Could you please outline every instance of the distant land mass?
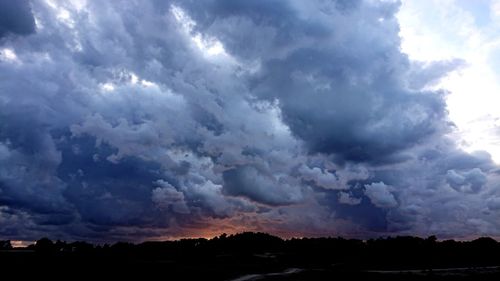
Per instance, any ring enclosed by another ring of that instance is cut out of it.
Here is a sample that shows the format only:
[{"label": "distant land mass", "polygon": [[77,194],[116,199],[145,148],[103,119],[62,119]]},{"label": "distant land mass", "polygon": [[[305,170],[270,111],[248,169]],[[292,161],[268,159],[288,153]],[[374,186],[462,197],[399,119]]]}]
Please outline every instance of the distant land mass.
[{"label": "distant land mass", "polygon": [[500,280],[500,243],[491,238],[485,237],[469,241],[456,241],[452,240],[438,241],[435,236],[424,238],[407,236],[389,237],[366,240],[335,238],[302,238],[284,239],[264,233],[245,232],[232,235],[223,234],[212,239],[198,238],[136,244],[121,242],[110,245],[95,245],[85,242],[76,242],[52,241],[47,238],[42,238],[32,245],[21,248],[13,248],[8,240],[0,241],[0,262],[3,273],[21,277],[61,279],[76,278],[97,278],[101,277],[120,278],[129,278],[140,280],[230,280],[234,281],[257,280],[472,280]]}]

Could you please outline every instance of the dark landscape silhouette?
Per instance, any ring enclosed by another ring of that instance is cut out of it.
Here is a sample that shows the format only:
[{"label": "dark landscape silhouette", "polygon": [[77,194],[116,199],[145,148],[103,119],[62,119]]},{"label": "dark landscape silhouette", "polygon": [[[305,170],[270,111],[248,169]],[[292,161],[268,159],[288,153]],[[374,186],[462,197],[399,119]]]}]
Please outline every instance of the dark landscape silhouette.
[{"label": "dark landscape silhouette", "polygon": [[110,245],[95,245],[85,242],[72,242],[54,241],[44,238],[25,248],[12,248],[10,241],[0,241],[0,262],[4,273],[14,273],[20,276],[31,276],[55,278],[82,277],[133,277],[142,280],[156,279],[169,280],[344,280],[356,278],[363,280],[500,280],[500,243],[493,239],[485,237],[469,241],[457,241],[451,240],[439,241],[433,236],[426,238],[403,236],[364,240],[337,238],[301,238],[285,240],[268,234],[246,232],[233,235],[223,234],[212,239],[183,239],[175,241],[147,242],[136,244],[120,242]]}]

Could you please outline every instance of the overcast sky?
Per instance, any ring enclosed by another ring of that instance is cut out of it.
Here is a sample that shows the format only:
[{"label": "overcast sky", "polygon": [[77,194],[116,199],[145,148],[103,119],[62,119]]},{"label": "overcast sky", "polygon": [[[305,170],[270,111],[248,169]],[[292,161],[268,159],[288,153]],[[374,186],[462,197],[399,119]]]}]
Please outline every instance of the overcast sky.
[{"label": "overcast sky", "polygon": [[385,235],[436,235],[440,238],[467,238],[500,235],[500,0],[307,0],[203,0],[132,0],[114,1],[80,0],[0,0],[0,238],[30,241],[45,236],[55,239],[100,241],[164,239],[183,237],[209,237],[223,232],[264,231],[283,236],[342,236],[363,238]]}]

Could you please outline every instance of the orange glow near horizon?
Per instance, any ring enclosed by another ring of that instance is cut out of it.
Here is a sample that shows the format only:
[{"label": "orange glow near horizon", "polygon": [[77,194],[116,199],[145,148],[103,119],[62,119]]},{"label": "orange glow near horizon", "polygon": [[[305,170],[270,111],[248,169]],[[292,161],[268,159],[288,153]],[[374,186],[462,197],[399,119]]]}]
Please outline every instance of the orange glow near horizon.
[{"label": "orange glow near horizon", "polygon": [[22,248],[26,247],[35,243],[35,241],[16,240],[15,240],[12,240],[10,241],[13,248]]}]

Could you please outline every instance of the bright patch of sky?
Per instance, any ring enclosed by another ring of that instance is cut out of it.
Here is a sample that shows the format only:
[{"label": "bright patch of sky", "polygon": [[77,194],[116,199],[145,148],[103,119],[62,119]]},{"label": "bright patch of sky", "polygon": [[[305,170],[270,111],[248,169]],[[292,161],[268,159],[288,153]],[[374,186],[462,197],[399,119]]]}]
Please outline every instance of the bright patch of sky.
[{"label": "bright patch of sky", "polygon": [[14,62],[18,61],[18,59],[16,53],[11,49],[6,48],[4,49],[0,49],[0,61]]},{"label": "bright patch of sky", "polygon": [[171,11],[175,18],[185,31],[190,37],[193,42],[200,50],[204,55],[209,56],[215,56],[219,55],[228,56],[221,42],[215,38],[208,37],[196,32],[193,32],[193,29],[197,24],[180,8],[176,6],[172,6]]},{"label": "bright patch of sky", "polygon": [[402,4],[398,17],[401,27],[402,49],[412,60],[427,61],[444,60],[456,58],[464,59],[466,65],[457,71],[449,74],[438,86],[449,91],[447,102],[450,117],[457,127],[457,135],[462,139],[461,144],[462,148],[468,151],[485,150],[491,154],[495,162],[500,163],[500,13],[500,0],[404,0]]}]

